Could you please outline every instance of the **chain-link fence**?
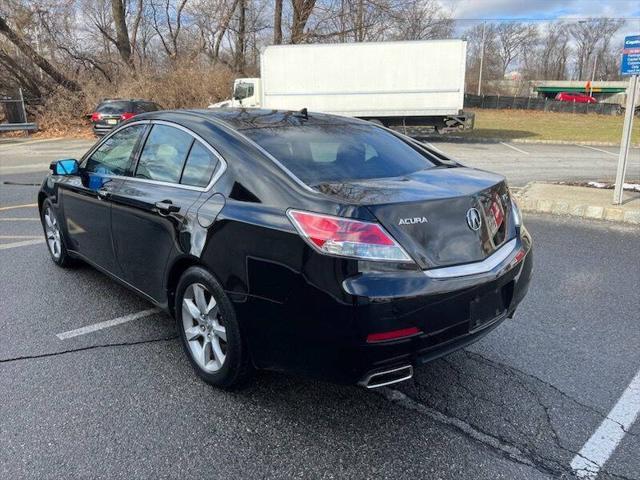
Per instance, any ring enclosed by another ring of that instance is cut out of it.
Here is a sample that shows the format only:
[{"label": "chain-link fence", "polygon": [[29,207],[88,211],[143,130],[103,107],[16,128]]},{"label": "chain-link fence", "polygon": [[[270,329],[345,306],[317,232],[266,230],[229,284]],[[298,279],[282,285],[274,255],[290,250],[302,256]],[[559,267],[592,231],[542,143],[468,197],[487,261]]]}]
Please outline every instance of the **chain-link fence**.
[{"label": "chain-link fence", "polygon": [[29,131],[37,130],[36,124],[28,121],[27,112],[25,106],[25,100],[21,89],[14,95],[0,94],[0,132],[5,131],[18,131],[22,130]]},{"label": "chain-link fence", "polygon": [[622,113],[622,108],[619,104],[601,103],[590,104],[588,103],[564,102],[546,98],[528,97],[503,96],[499,95],[481,95],[465,94],[464,103],[465,108],[509,109],[522,109],[572,113],[595,113],[609,115],[617,115]]}]

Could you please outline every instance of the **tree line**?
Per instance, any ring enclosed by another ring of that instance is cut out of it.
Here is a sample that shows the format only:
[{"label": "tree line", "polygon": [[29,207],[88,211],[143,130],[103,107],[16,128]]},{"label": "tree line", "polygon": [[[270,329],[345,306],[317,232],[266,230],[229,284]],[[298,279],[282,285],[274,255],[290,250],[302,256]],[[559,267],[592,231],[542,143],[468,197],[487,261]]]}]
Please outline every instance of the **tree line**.
[{"label": "tree line", "polygon": [[616,79],[618,75],[619,48],[610,41],[623,24],[622,20],[603,18],[545,24],[504,21],[467,24],[459,20],[437,0],[0,0],[0,95],[20,86],[31,97],[45,97],[55,89],[81,93],[88,83],[113,86],[141,77],[156,77],[177,68],[225,69],[233,76],[259,74],[259,49],[272,44],[351,42],[463,38],[468,41],[467,70],[467,91],[476,91],[481,59],[485,89],[493,88],[491,83],[516,69],[524,79],[603,79]]}]

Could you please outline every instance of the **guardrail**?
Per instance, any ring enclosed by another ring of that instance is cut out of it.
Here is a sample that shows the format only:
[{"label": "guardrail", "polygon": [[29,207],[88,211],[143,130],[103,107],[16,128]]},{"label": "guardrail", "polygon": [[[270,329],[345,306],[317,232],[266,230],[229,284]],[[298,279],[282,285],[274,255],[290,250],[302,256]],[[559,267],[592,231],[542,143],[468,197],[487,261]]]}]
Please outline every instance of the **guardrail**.
[{"label": "guardrail", "polygon": [[558,101],[553,99],[534,97],[525,97],[494,95],[481,95],[465,94],[464,101],[464,108],[471,108],[504,109],[521,109],[573,113],[595,113],[609,115],[617,115],[622,113],[622,108],[619,104],[601,103],[592,104],[586,103],[568,102]]},{"label": "guardrail", "polygon": [[21,89],[19,89],[17,98],[7,95],[0,95],[0,122],[4,121],[4,123],[0,123],[0,132],[15,131],[24,131],[28,132],[37,130],[37,124],[28,121],[25,105],[25,100]]},{"label": "guardrail", "polygon": [[17,131],[36,131],[38,128],[36,123],[6,123],[4,124],[0,124],[0,132]]}]

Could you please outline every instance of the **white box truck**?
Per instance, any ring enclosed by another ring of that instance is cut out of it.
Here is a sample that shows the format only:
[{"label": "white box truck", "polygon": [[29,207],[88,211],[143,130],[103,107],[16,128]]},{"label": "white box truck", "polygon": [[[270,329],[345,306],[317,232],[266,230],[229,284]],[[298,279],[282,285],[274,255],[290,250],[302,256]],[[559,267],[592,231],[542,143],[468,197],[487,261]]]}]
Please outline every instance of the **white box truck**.
[{"label": "white box truck", "polygon": [[461,40],[434,40],[430,41],[385,42],[335,44],[282,45],[266,47],[261,56],[261,78],[239,78],[234,82],[232,99],[211,105],[210,108],[225,107],[259,108],[314,111],[355,117],[377,121],[387,126],[428,126],[444,132],[453,129],[473,128],[473,115],[463,113],[466,54],[466,42]]}]

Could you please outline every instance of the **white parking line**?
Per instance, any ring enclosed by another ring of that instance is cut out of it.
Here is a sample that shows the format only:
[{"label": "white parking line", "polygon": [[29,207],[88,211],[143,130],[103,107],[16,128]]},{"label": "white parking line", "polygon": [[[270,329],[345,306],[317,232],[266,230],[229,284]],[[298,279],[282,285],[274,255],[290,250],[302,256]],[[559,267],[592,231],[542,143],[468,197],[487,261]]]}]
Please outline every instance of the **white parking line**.
[{"label": "white parking line", "polygon": [[28,170],[33,169],[38,169],[47,170],[50,164],[44,163],[39,163],[35,164],[14,165],[0,166],[0,171],[8,170],[6,171],[15,170],[19,170],[24,169]]},{"label": "white parking line", "polygon": [[40,219],[36,217],[10,217],[6,218],[0,218],[0,221],[39,221]]},{"label": "white parking line", "polygon": [[15,242],[3,244],[0,244],[0,250],[2,250],[20,247],[44,243],[44,238],[39,238],[41,239],[26,240]]},{"label": "white parking line", "polygon": [[43,235],[0,235],[0,239],[41,239]]},{"label": "white parking line", "polygon": [[580,147],[589,149],[607,154],[612,156],[617,157],[620,155],[617,153],[612,152],[597,148],[585,145],[575,145]]},{"label": "white parking line", "polygon": [[507,147],[524,154],[529,155],[529,152],[527,152],[521,149],[507,143],[503,142],[498,142],[502,145]]},{"label": "white parking line", "polygon": [[103,329],[108,328],[142,318],[160,312],[160,309],[156,308],[152,308],[106,321],[90,325],[66,332],[60,333],[56,335],[60,340],[64,340],[78,336],[94,332]]},{"label": "white parking line", "polygon": [[640,411],[640,369],[634,377],[608,415],[574,458],[571,463],[571,467],[580,478],[592,479],[596,477],[598,473],[613,453],[618,445],[637,418]]},{"label": "white parking line", "polygon": [[33,204],[13,205],[10,206],[0,207],[0,211],[4,211],[23,208],[37,207],[39,205],[36,203]]}]

